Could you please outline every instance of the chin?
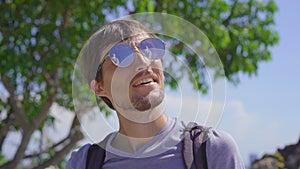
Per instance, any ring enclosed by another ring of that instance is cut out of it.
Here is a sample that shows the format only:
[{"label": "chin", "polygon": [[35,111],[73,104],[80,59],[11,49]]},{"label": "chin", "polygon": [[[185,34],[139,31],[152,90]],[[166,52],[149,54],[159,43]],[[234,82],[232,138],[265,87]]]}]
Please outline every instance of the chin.
[{"label": "chin", "polygon": [[133,107],[137,110],[140,111],[146,111],[154,108],[161,104],[164,98],[164,93],[160,91],[151,91],[147,96],[143,96],[137,97],[131,99]]}]

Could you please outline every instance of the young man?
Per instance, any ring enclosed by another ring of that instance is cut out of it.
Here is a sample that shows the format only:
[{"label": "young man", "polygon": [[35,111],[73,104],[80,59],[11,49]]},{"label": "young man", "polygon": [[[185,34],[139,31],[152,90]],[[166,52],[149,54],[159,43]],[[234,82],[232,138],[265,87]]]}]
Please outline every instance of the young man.
[{"label": "young man", "polygon": [[[119,20],[107,24],[103,26],[95,33],[91,37],[82,50],[81,55],[81,68],[83,75],[96,95],[102,98],[108,106],[116,111],[119,121],[119,130],[108,135],[99,145],[105,150],[104,161],[96,168],[113,169],[154,169],[158,168],[167,169],[176,169],[195,168],[194,162],[203,157],[199,157],[195,151],[190,153],[193,160],[186,160],[185,153],[183,153],[187,148],[183,140],[189,140],[186,134],[187,130],[186,126],[175,118],[167,118],[163,111],[164,87],[164,77],[162,63],[162,58],[165,52],[165,44],[153,34],[151,34],[140,22],[125,20]],[[209,169],[243,169],[244,167],[234,140],[227,134],[223,132],[209,129],[207,133],[208,138],[202,141],[205,142],[204,161]],[[88,144],[73,152],[66,166],[67,169],[81,169],[88,168],[90,161],[88,153],[92,145]],[[191,161],[191,165],[187,165],[187,161]],[[199,140],[199,145],[203,142]]]}]

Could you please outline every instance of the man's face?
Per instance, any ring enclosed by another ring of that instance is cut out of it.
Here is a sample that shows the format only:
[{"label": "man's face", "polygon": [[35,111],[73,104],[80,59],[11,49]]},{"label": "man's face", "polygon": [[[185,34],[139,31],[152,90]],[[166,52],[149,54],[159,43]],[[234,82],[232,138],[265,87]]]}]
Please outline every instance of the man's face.
[{"label": "man's face", "polygon": [[160,105],[163,100],[164,96],[164,77],[162,69],[162,63],[161,59],[155,60],[151,60],[144,56],[142,52],[138,49],[139,42],[150,36],[136,36],[127,40],[123,42],[131,46],[134,50],[135,54],[133,63],[127,67],[119,67],[114,64],[108,57],[102,65],[103,88],[107,93],[106,97],[110,99],[117,111],[128,110],[132,110],[145,111],[154,108],[159,105]]}]

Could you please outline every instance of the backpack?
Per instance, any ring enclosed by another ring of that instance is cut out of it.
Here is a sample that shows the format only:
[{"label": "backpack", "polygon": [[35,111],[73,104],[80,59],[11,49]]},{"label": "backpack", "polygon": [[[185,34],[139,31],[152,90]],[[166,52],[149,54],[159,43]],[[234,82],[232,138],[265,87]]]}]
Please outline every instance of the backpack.
[{"label": "backpack", "polygon": [[[210,128],[199,125],[191,122],[185,128],[185,136],[183,140],[183,156],[186,169],[208,169],[206,153],[206,141],[208,137],[210,129]],[[94,144],[89,147],[86,164],[86,169],[101,169],[105,159],[105,155],[106,153],[105,149],[101,148],[102,147],[106,144],[106,139],[100,143],[102,146],[99,146],[99,144]],[[193,158],[196,157],[198,158]]]}]

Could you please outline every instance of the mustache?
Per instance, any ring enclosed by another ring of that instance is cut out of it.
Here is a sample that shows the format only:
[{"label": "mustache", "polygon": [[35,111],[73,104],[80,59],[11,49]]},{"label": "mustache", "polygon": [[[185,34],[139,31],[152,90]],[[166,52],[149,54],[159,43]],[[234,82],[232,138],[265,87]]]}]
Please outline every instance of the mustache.
[{"label": "mustache", "polygon": [[137,79],[143,76],[150,75],[156,82],[158,79],[158,78],[154,71],[151,69],[147,69],[139,72],[132,78],[131,83],[135,81],[135,79]]}]

